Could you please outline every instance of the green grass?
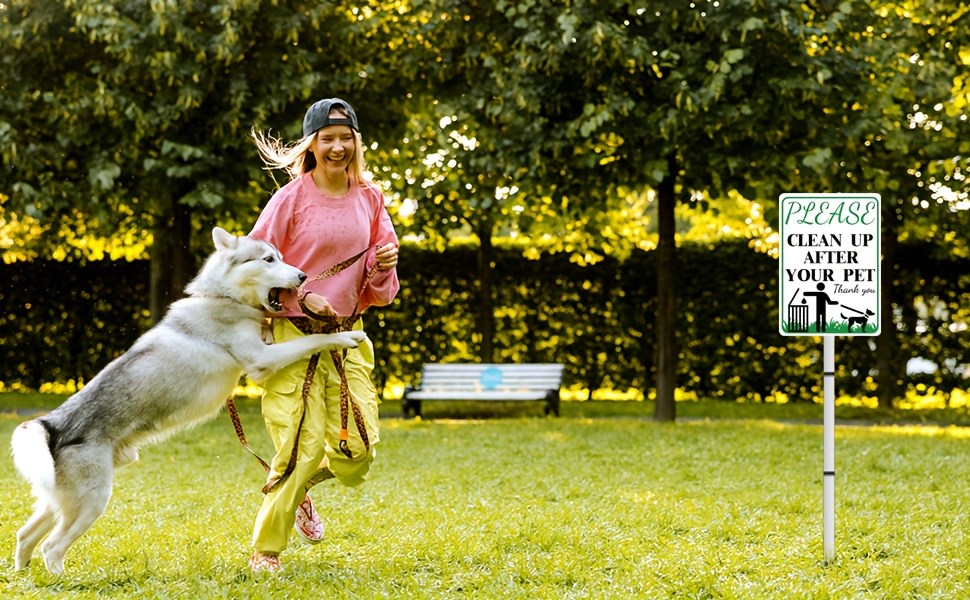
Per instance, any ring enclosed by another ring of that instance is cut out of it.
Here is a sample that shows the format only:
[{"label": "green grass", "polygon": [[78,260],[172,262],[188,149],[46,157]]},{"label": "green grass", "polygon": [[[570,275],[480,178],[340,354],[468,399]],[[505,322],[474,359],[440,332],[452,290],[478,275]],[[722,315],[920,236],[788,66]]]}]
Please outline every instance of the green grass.
[{"label": "green grass", "polygon": [[[822,405],[813,403],[775,403],[733,402],[720,400],[692,401],[677,402],[677,417],[685,419],[762,419],[783,421],[820,422],[822,417]],[[836,417],[841,421],[859,421],[867,424],[920,423],[970,425],[970,413],[966,404],[956,407],[898,408],[890,410],[868,408],[858,403],[843,402],[836,406]],[[424,403],[423,412],[428,419],[451,419],[512,418],[543,416],[543,402],[501,402],[438,401]],[[562,401],[561,416],[569,418],[652,418],[654,407],[652,401]],[[55,394],[16,392],[0,392],[0,414],[16,411],[44,411],[53,409],[67,398],[67,394]],[[387,400],[381,407],[382,416],[401,416],[400,402]],[[255,410],[256,400],[242,398],[236,400],[239,406]]]},{"label": "green grass", "polygon": [[[789,403],[785,404],[719,401],[681,401],[676,404],[677,418],[686,420],[703,419],[745,419],[808,422],[821,422],[823,409],[821,404],[809,403]],[[836,405],[836,418],[840,421],[870,424],[903,424],[920,423],[970,425],[970,414],[965,406],[946,408],[917,408],[875,409],[849,403]],[[511,418],[543,415],[543,403],[443,401],[445,402],[424,402],[423,415],[433,419]],[[561,403],[561,415],[565,418],[631,418],[652,419],[654,408],[653,401],[570,401]],[[400,416],[400,403],[391,401],[382,404],[382,414]]]},{"label": "green grass", "polygon": [[[850,332],[848,320],[839,320],[831,319],[825,326],[825,334],[860,335],[873,335],[878,329],[878,322],[874,320],[867,322],[864,326],[854,325]],[[817,328],[816,323],[813,318],[809,324],[807,329],[804,329],[796,323],[783,321],[781,325],[782,330],[788,333],[796,333],[806,335],[817,335]]]},{"label": "green grass", "polygon": [[[408,421],[384,418],[379,454],[368,484],[356,490],[323,485],[313,495],[327,523],[327,541],[313,548],[294,543],[283,555],[284,574],[251,576],[246,568],[252,520],[260,499],[261,467],[239,446],[226,416],[143,451],[141,461],[118,472],[114,496],[104,517],[71,549],[63,577],[49,576],[38,556],[25,573],[12,573],[15,531],[29,515],[32,500],[6,455],[0,462],[0,565],[0,596],[94,598],[635,598],[837,598],[966,597],[970,595],[966,487],[967,432],[959,427],[845,427],[837,429],[837,561],[827,566],[822,559],[821,427],[759,420],[690,420],[661,426],[634,414],[595,419],[569,415],[563,417]],[[264,451],[269,443],[251,404],[242,414],[252,443]],[[0,416],[0,438],[7,440],[18,419]],[[568,410],[591,407],[571,402]]]}]

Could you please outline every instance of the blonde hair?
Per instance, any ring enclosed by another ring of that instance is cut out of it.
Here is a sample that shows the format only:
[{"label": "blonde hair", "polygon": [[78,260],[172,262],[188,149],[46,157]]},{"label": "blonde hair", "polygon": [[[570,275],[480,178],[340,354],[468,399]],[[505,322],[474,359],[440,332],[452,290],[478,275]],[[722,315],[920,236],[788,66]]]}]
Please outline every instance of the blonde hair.
[{"label": "blonde hair", "polygon": [[[313,170],[316,166],[316,160],[311,150],[312,144],[319,130],[295,142],[285,143],[280,139],[259,131],[254,127],[250,132],[261,157],[268,169],[282,169],[287,172],[291,180],[295,179],[305,173]],[[364,161],[364,149],[362,137],[358,131],[351,129],[355,139],[355,151],[347,170],[349,175],[358,183],[364,181],[365,166]]]}]

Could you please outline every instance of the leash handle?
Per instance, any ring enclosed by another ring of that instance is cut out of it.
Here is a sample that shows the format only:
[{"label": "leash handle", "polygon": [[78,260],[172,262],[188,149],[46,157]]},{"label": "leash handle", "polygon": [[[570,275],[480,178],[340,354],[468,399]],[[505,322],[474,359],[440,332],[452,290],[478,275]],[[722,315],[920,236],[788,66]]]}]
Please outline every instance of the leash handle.
[{"label": "leash handle", "polygon": [[341,322],[341,318],[333,315],[321,315],[308,308],[303,299],[306,285],[310,283],[328,278],[341,272],[355,263],[373,248],[377,248],[381,246],[370,246],[357,254],[313,277],[304,281],[297,289],[298,303],[303,313],[315,320],[327,324],[327,328],[330,332],[334,331],[349,330],[359,317],[358,311],[361,297],[378,269],[377,263],[367,272],[363,281],[358,290],[356,301],[351,315]]},{"label": "leash handle", "polygon": [[335,265],[315,276],[306,280],[297,288],[298,292],[302,292],[307,284],[328,278],[341,272],[358,261],[362,257],[368,253],[370,249],[377,246],[369,246],[357,254]]},{"label": "leash handle", "polygon": [[359,309],[360,299],[369,284],[378,270],[378,266],[376,263],[366,274],[358,290],[355,304],[350,316],[343,318],[333,315],[323,315],[316,313],[307,307],[302,297],[306,284],[328,278],[344,270],[355,263],[372,249],[380,246],[370,246],[352,257],[343,261],[312,278],[305,280],[297,289],[298,302],[302,312],[314,320],[326,324],[326,332],[343,331],[349,331],[360,317]]}]

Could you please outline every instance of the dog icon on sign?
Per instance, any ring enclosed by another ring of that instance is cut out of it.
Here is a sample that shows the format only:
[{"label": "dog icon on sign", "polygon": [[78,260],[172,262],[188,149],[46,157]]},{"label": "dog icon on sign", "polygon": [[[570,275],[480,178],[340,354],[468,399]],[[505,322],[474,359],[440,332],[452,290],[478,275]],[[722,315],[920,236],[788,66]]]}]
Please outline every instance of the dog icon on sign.
[{"label": "dog icon on sign", "polygon": [[847,306],[843,304],[842,307],[856,313],[861,316],[847,316],[843,313],[841,317],[848,320],[848,331],[852,331],[853,327],[859,326],[860,331],[865,331],[869,318],[875,315],[873,311],[867,308],[864,312]]}]

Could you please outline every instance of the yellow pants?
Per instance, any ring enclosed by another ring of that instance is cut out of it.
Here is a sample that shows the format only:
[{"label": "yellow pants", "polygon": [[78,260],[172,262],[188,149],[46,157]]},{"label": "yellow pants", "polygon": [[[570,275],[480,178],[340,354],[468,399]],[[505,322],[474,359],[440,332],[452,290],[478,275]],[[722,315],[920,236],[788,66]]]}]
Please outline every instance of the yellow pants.
[{"label": "yellow pants", "polygon": [[[252,543],[256,551],[278,553],[286,548],[289,534],[294,523],[296,511],[309,486],[331,475],[320,469],[325,456],[329,462],[329,471],[342,484],[353,487],[363,483],[376,454],[375,445],[379,440],[378,397],[370,375],[374,366],[374,350],[369,338],[357,348],[347,351],[343,364],[351,396],[360,408],[367,431],[371,451],[366,450],[354,421],[352,407],[348,415],[349,445],[353,458],[349,458],[339,451],[340,413],[340,380],[329,352],[321,353],[308,399],[303,425],[300,431],[298,458],[294,470],[265,495],[255,521]],[[308,360],[302,360],[282,369],[265,382],[262,403],[262,414],[277,453],[271,461],[270,479],[277,478],[284,472],[292,454],[293,445],[303,410],[302,393]],[[273,331],[277,343],[303,336],[287,319],[275,319]],[[363,327],[359,320],[354,329]]]}]

